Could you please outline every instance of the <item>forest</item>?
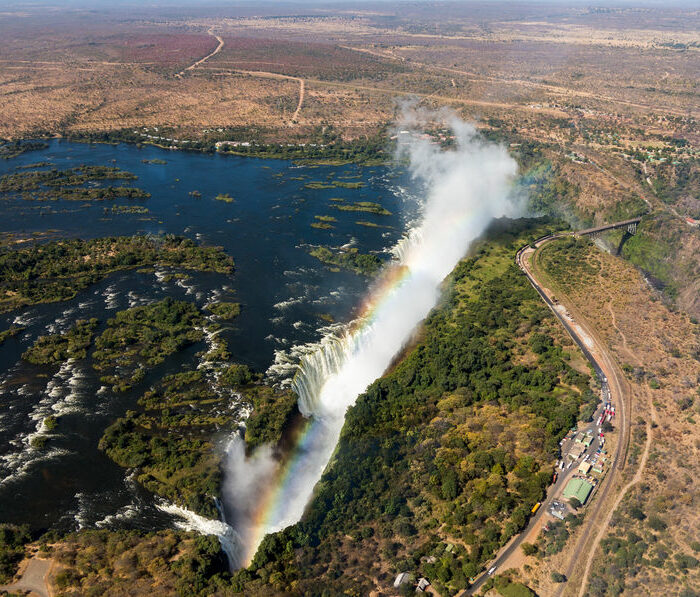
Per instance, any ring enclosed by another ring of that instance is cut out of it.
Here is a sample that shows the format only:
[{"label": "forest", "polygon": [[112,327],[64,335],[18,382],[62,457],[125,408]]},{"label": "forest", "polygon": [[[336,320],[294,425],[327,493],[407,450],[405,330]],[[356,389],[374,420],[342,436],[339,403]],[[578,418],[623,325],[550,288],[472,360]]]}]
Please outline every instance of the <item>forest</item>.
[{"label": "forest", "polygon": [[441,594],[448,595],[468,586],[468,579],[478,573],[491,556],[527,523],[532,506],[541,499],[551,479],[559,441],[580,417],[590,416],[587,406],[597,400],[589,386],[589,375],[572,369],[568,363],[577,348],[561,335],[552,317],[512,260],[517,248],[548,227],[527,222],[496,225],[487,240],[457,266],[447,283],[445,300],[424,322],[420,341],[390,373],[373,383],[349,410],[337,451],[319,484],[316,495],[300,523],[264,539],[251,566],[233,576],[234,587],[254,595],[271,591],[331,595],[351,591],[363,594],[375,588],[375,579],[386,585],[401,570],[427,576]]},{"label": "forest", "polygon": [[115,271],[155,265],[191,270],[224,273],[232,273],[234,265],[233,260],[225,254],[221,248],[199,246],[189,239],[173,235],[158,236],[109,237],[88,240],[74,239],[59,240],[20,249],[0,247],[0,312],[7,312],[25,305],[60,301],[72,298],[80,291]]}]

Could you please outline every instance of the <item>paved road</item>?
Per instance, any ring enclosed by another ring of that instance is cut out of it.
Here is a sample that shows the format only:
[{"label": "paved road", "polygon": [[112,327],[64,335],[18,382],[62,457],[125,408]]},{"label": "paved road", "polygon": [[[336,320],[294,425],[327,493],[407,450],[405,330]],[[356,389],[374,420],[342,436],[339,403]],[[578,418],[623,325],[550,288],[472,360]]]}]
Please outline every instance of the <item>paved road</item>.
[{"label": "paved road", "polygon": [[51,567],[51,560],[44,559],[33,557],[28,563],[19,581],[10,585],[6,585],[0,586],[0,590],[11,591],[31,591],[31,593],[40,597],[51,597],[47,586],[46,577]]},{"label": "paved road", "polygon": [[[516,255],[516,263],[525,274],[542,299],[546,303],[591,364],[600,383],[602,395],[615,399],[615,405],[619,404],[618,411],[623,414],[624,408],[618,388],[610,388],[604,368],[609,370],[608,363],[602,363],[593,355],[586,342],[572,325],[569,319],[557,309],[555,304],[532,273],[525,257],[533,254],[534,250],[529,245],[520,249]],[[488,570],[495,568],[494,573],[498,572],[500,567],[520,546],[531,530],[541,524],[542,519],[555,496],[576,471],[577,467],[573,466],[560,472],[556,483],[549,488],[546,497],[538,511],[530,520],[525,529],[503,549],[496,559],[489,563],[486,569],[467,590],[463,591],[460,596],[473,595],[489,578]],[[588,534],[591,521],[597,517],[598,511],[611,485],[609,481],[618,462],[622,441],[620,441],[607,475],[599,487],[600,493],[596,500],[596,509],[588,515],[585,525],[584,537],[577,544],[578,553],[582,550]],[[537,247],[566,234],[558,235],[548,235],[536,241]],[[594,414],[593,423],[583,428],[584,431],[595,428],[595,423],[601,411],[602,403]],[[595,440],[588,449],[588,453],[594,453],[599,447],[598,433],[594,433]],[[563,458],[568,451],[567,446],[561,450]],[[590,344],[591,339],[587,338]]]}]

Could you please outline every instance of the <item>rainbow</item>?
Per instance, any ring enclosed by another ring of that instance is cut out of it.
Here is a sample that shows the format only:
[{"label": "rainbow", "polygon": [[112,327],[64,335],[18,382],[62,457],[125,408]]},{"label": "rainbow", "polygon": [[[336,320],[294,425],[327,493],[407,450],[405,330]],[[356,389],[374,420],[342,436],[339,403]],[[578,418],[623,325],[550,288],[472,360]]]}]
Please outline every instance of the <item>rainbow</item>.
[{"label": "rainbow", "polygon": [[[297,491],[295,483],[306,463],[305,456],[319,444],[327,432],[329,422],[312,416],[303,423],[293,440],[292,448],[259,498],[258,505],[254,512],[247,537],[243,537],[244,552],[241,556],[245,566],[250,564],[260,543],[266,534],[277,531],[295,522],[290,520],[287,524],[279,524],[284,520],[289,497]],[[349,332],[351,343],[380,316],[393,292],[402,286],[411,274],[410,269],[406,265],[392,264],[385,269],[378,284],[370,292],[361,309],[361,314],[354,322]]]},{"label": "rainbow", "polygon": [[278,531],[297,522],[313,494],[313,488],[331,459],[344,423],[345,411],[374,380],[384,374],[410,338],[417,325],[427,316],[439,297],[440,285],[467,251],[472,242],[484,232],[493,218],[516,214],[519,210],[510,201],[511,183],[517,172],[517,165],[504,148],[476,140],[476,130],[468,125],[453,121],[452,127],[459,140],[454,151],[444,152],[427,144],[420,145],[410,157],[417,176],[430,186],[419,229],[413,231],[396,249],[398,263],[386,269],[362,306],[360,315],[343,337],[322,346],[320,351],[303,357],[293,385],[298,390],[300,409],[309,418],[299,429],[287,458],[279,463],[263,484],[265,488],[256,496],[252,514],[248,519],[249,524],[243,534],[243,562],[249,564],[265,534]]}]

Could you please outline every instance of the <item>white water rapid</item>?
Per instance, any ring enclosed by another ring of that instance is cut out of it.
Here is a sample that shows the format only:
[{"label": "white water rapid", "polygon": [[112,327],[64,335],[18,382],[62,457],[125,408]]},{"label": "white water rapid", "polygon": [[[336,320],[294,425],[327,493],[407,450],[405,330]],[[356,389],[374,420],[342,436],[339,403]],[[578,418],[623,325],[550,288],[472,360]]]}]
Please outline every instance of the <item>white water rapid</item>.
[{"label": "white water rapid", "polygon": [[[267,448],[247,458],[238,439],[229,453],[224,492],[227,511],[233,513],[231,523],[239,532],[244,548],[243,560],[249,562],[265,533],[276,531],[299,520],[338,441],[346,410],[371,383],[383,374],[439,299],[441,283],[494,218],[519,215],[520,209],[512,195],[512,183],[518,168],[504,147],[484,141],[473,126],[451,116],[448,123],[455,136],[455,147],[445,151],[416,132],[401,131],[398,135],[400,157],[407,158],[413,178],[425,191],[419,223],[395,249],[396,263],[385,272],[368,297],[366,315],[341,335],[324,337],[316,351],[304,354],[292,385],[299,397],[299,410],[312,421],[283,470],[273,459],[271,450]],[[417,132],[423,125],[420,121],[413,121]]]}]

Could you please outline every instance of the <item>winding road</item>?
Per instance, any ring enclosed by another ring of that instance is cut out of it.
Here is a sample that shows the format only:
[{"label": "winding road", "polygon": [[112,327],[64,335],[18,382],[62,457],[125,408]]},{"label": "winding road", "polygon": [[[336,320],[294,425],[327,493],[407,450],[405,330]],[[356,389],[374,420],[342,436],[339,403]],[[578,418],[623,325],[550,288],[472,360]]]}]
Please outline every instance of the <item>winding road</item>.
[{"label": "winding road", "polygon": [[218,44],[216,48],[212,52],[207,55],[184,69],[175,75],[177,78],[181,78],[186,72],[194,69],[211,58],[215,55],[219,53],[224,46],[224,42],[221,37],[213,33],[211,29],[206,32],[217,40]]},{"label": "winding road", "polygon": [[[567,578],[573,575],[583,556],[588,555],[581,589],[583,593],[594,550],[606,528],[614,508],[610,509],[599,532],[593,537],[593,544],[587,545],[601,515],[601,510],[624,464],[629,435],[629,406],[625,380],[620,369],[603,344],[578,316],[575,321],[556,308],[553,294],[534,273],[532,260],[538,250],[546,244],[570,233],[546,235],[534,242],[535,249],[529,245],[521,248],[516,255],[516,263],[543,300],[554,314],[591,364],[599,380],[603,391],[608,390],[613,402],[618,406],[618,420],[619,438],[608,473],[597,489],[594,499],[588,508],[582,530],[569,556],[566,571]],[[530,520],[526,528],[509,543],[475,580],[468,590],[461,592],[460,596],[473,595],[491,575],[488,571],[496,572],[520,546],[533,529],[539,525],[558,489],[568,480],[576,469],[572,469],[559,476],[556,483],[550,487],[538,511]],[[556,596],[561,595],[572,583],[558,585]],[[618,504],[631,482],[626,486],[614,502]]]}]

